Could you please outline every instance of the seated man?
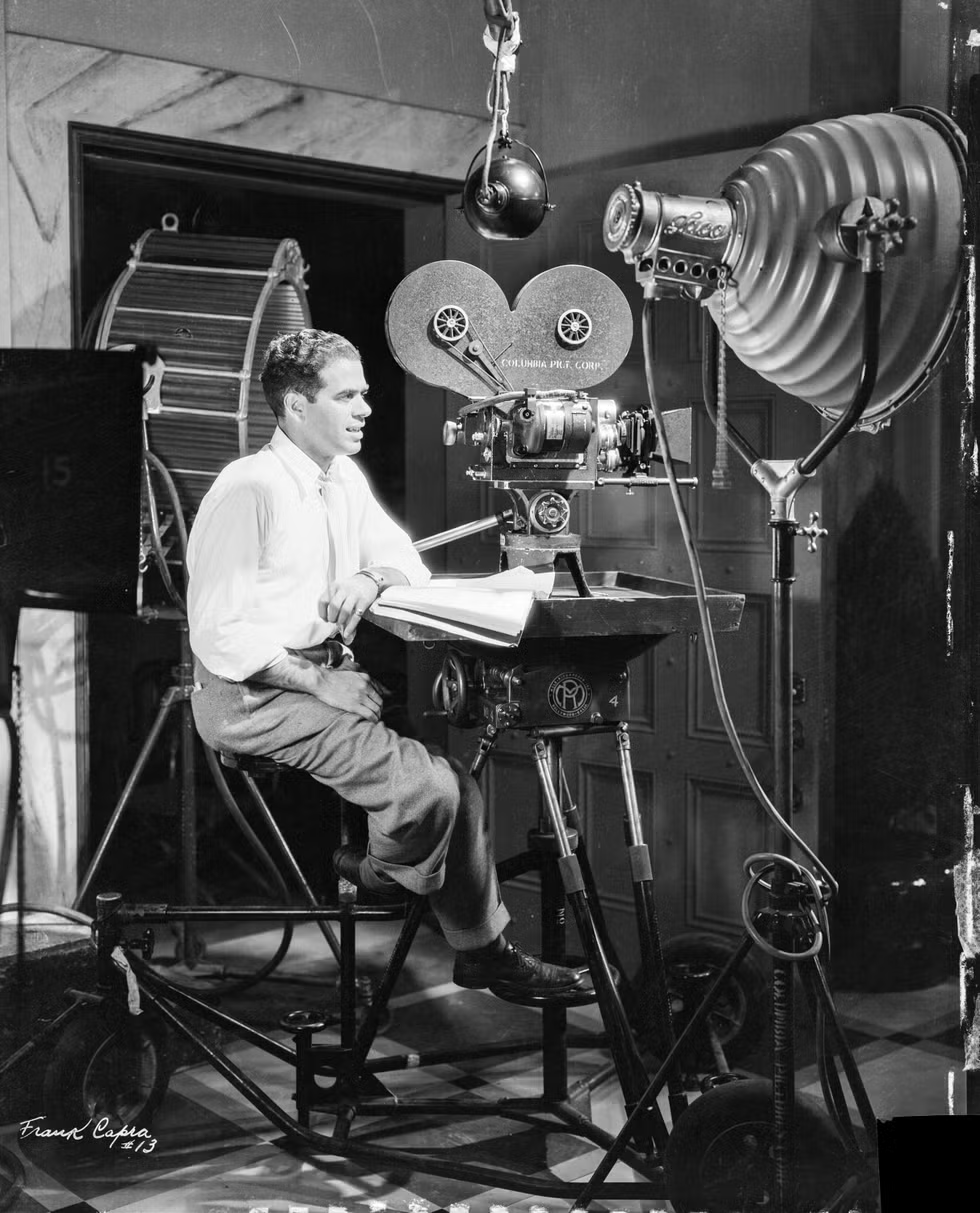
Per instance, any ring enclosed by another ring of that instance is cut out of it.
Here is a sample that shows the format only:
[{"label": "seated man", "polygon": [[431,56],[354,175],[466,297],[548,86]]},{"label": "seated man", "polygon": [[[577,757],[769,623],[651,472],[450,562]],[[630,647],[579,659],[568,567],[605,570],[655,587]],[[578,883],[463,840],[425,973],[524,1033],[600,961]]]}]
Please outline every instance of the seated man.
[{"label": "seated man", "polygon": [[449,944],[456,950],[453,981],[468,988],[500,987],[514,994],[542,994],[567,990],[581,983],[576,971],[532,958],[502,934],[510,916],[501,901],[481,793],[468,772],[380,722],[381,690],[346,649],[365,611],[388,584],[424,584],[430,576],[406,534],[382,509],[352,456],[358,454],[370,409],[359,352],[340,335],[306,329],[276,337],[267,351],[261,382],[278,424],[269,445],[226,466],[204,498],[191,531],[187,555],[189,628],[198,685],[191,699],[197,729],[210,747],[234,753],[266,756],[309,773],[367,812],[368,851],[339,848],[333,862],[341,876],[373,892],[425,894]]}]

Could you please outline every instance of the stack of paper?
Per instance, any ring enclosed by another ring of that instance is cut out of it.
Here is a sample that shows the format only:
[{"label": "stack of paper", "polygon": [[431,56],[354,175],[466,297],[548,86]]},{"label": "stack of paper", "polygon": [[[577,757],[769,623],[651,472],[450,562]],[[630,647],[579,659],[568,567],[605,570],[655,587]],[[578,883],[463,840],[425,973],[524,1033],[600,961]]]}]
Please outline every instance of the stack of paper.
[{"label": "stack of paper", "polygon": [[397,586],[386,589],[370,609],[374,615],[416,623],[456,636],[498,646],[515,646],[519,643],[536,597],[549,597],[554,583],[554,571],[539,573],[521,566],[485,577],[436,578],[424,587]]}]

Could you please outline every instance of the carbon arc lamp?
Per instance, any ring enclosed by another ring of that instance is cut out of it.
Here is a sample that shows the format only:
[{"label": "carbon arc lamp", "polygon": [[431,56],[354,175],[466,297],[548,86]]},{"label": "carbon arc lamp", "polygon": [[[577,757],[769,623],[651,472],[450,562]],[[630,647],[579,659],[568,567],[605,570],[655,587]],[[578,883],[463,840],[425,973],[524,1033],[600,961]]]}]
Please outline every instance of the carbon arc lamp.
[{"label": "carbon arc lamp", "polygon": [[644,190],[639,184],[618,186],[608,201],[603,222],[605,245],[634,265],[637,280],[651,297],[678,295],[703,300],[716,325],[724,318],[724,343],[746,365],[834,421],[847,409],[861,365],[864,288],[858,244],[867,232],[889,260],[881,291],[879,355],[875,386],[856,425],[876,429],[922,390],[941,361],[956,322],[963,277],[963,220],[966,172],[964,136],[950,119],[936,110],[920,107],[823,121],[794,129],[764,146],[723,183],[717,198],[678,196]]},{"label": "carbon arc lamp", "polygon": [[[804,527],[793,517],[796,493],[851,429],[878,430],[923,390],[943,361],[965,301],[966,140],[948,116],[930,108],[916,107],[818,122],[793,129],[758,150],[709,197],[671,195],[624,183],[608,199],[603,220],[604,243],[630,263],[643,290],[644,351],[648,389],[661,449],[666,445],[654,388],[651,344],[652,308],[659,298],[687,298],[703,304],[704,404],[718,431],[712,485],[728,487],[728,449],[736,451],[769,496],[772,551],[772,794],[751,769],[725,702],[696,547],[668,454],[665,464],[698,595],[707,655],[720,716],[747,780],[771,821],[773,852],[746,861],[753,882],[767,875],[770,938],[762,940],[742,903],[747,932],[772,956],[773,1042],[771,1204],[780,1213],[794,1209],[793,1132],[793,965],[802,958],[787,926],[787,907],[820,915],[837,886],[828,870],[791,826],[793,765],[793,662],[792,587],[796,579],[795,540],[805,534],[811,552],[826,533],[815,514]],[[727,421],[725,363],[726,349],[765,379],[814,407],[829,423],[813,449],[795,460],[765,458]],[[873,1132],[874,1116],[859,1083],[854,1091],[865,1127]],[[815,863],[820,880],[789,857],[791,841]],[[734,1086],[714,1094],[734,1117],[741,1096]],[[590,1184],[601,1182],[618,1153],[612,1149],[597,1170]],[[684,1119],[686,1129],[697,1123],[697,1103]],[[818,931],[811,946],[815,966],[822,937]],[[702,1207],[680,1200],[668,1189],[674,1207]],[[829,993],[824,991],[824,1012],[833,1017]]]}]

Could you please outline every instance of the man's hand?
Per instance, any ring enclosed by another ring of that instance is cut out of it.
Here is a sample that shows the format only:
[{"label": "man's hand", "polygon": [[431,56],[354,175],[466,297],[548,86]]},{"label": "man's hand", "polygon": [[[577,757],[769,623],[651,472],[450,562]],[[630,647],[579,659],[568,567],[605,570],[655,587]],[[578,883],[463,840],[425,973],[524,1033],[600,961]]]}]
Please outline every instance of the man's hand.
[{"label": "man's hand", "polygon": [[338,623],[344,642],[349,643],[353,639],[364,612],[372,605],[378,595],[378,587],[373,579],[362,574],[356,574],[346,580],[335,582],[329,589],[324,605],[326,620]]},{"label": "man's hand", "polygon": [[352,669],[334,669],[322,668],[314,695],[323,702],[372,722],[380,720],[382,696],[377,684],[364,672]]}]

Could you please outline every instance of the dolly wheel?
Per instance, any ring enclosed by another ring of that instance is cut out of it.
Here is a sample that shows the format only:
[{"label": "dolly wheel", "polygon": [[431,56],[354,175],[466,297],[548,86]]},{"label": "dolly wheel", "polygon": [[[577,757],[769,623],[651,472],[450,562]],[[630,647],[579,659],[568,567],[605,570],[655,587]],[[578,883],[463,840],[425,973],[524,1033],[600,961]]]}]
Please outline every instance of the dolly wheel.
[{"label": "dolly wheel", "polygon": [[44,1076],[42,1102],[45,1114],[53,1125],[69,1127],[107,1119],[109,1129],[147,1126],[165,1096],[171,1072],[166,1027],[149,1012],[134,1017],[127,1013],[107,1014],[102,1006],[87,1007],[69,1023],[52,1050]]},{"label": "dolly wheel", "polygon": [[[688,1107],[678,1119],[668,1141],[665,1156],[667,1196],[675,1213],[751,1213],[774,1208],[772,1185],[773,1102],[772,1083],[763,1079],[735,1080],[708,1090]],[[793,1213],[816,1210],[840,1188],[847,1176],[847,1161],[844,1148],[829,1116],[813,1101],[798,1096],[794,1107]]]},{"label": "dolly wheel", "polygon": [[[710,1025],[730,1064],[750,1054],[760,1043],[766,1030],[771,994],[766,970],[754,951],[750,951],[722,990],[709,1016]],[[735,950],[729,939],[702,933],[686,933],[667,940],[663,947],[663,958],[675,1032],[678,1036]],[[702,1045],[692,1045],[698,1055],[688,1061],[692,1069],[715,1069],[711,1048],[704,1033]]]}]

